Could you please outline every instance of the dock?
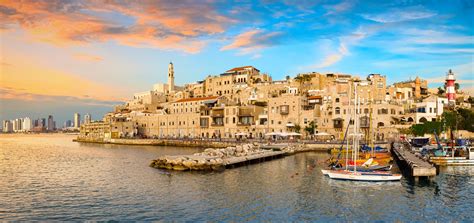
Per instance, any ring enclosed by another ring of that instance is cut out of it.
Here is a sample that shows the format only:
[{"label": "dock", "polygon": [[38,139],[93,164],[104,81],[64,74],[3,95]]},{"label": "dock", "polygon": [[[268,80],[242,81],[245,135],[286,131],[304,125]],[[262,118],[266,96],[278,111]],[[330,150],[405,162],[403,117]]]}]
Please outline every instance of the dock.
[{"label": "dock", "polygon": [[433,165],[417,156],[411,151],[409,144],[400,142],[394,142],[391,150],[393,155],[397,161],[402,172],[405,175],[409,177],[413,177],[417,182],[420,177],[424,177],[430,180],[435,177],[437,173],[436,169]]}]

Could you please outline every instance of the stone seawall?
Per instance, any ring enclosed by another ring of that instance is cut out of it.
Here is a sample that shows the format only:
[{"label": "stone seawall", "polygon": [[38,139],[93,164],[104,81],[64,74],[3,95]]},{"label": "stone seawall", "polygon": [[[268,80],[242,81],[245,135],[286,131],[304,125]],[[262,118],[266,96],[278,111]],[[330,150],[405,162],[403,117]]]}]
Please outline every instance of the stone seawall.
[{"label": "stone seawall", "polygon": [[225,142],[215,141],[193,140],[174,140],[152,139],[111,139],[106,141],[99,139],[78,139],[73,140],[76,142],[93,143],[108,144],[127,145],[142,145],[161,146],[165,146],[188,147],[194,147],[217,148],[223,148],[231,146],[235,146],[238,144],[235,142]]},{"label": "stone seawall", "polygon": [[[238,145],[248,144],[250,143],[231,141],[217,141],[199,140],[200,139],[193,140],[178,140],[156,139],[112,139],[108,140],[98,139],[90,139],[78,138],[72,141],[90,143],[110,144],[127,145],[140,145],[163,146],[190,147],[213,148],[219,148],[234,147]],[[335,148],[339,149],[341,145],[340,143],[300,143],[296,142],[291,144],[286,143],[276,144],[277,145],[283,145],[279,147],[285,147],[289,145],[300,145],[298,149],[294,152],[299,152],[316,151],[325,152]],[[388,147],[389,143],[382,143],[380,144],[375,144],[384,147]],[[262,145],[265,143],[257,143]]]}]

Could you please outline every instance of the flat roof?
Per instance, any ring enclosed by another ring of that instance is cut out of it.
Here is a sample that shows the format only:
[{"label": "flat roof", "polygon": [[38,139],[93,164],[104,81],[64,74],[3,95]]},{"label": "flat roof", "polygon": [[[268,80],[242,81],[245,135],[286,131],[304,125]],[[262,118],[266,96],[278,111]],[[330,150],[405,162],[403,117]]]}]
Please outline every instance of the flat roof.
[{"label": "flat roof", "polygon": [[181,99],[177,101],[173,102],[175,103],[188,102],[196,101],[209,100],[218,99],[219,96],[211,96],[209,97],[205,97],[193,98],[189,98]]}]

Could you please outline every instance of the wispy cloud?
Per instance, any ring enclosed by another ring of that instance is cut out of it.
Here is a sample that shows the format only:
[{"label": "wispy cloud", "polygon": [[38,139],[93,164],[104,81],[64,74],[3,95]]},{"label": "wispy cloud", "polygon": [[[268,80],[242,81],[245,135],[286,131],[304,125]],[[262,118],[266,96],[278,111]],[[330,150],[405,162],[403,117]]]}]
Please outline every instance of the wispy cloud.
[{"label": "wispy cloud", "polygon": [[246,54],[253,53],[258,50],[264,48],[275,45],[280,41],[280,37],[282,36],[282,32],[266,32],[262,30],[258,29],[248,31],[244,32],[236,36],[230,44],[226,45],[221,48],[222,51],[227,50],[238,49],[241,54]]},{"label": "wispy cloud", "polygon": [[348,0],[344,0],[337,4],[329,5],[325,6],[326,10],[327,8],[326,16],[331,15],[337,14],[348,11],[349,10],[353,8],[356,2],[357,1]]},{"label": "wispy cloud", "polygon": [[83,105],[106,106],[111,106],[123,103],[123,101],[119,100],[100,100],[92,98],[79,97],[71,96],[65,96],[49,95],[29,93],[11,88],[0,87],[0,99],[5,100],[17,100],[24,101],[47,102],[56,102],[60,103],[71,102],[75,102]]},{"label": "wispy cloud", "polygon": [[75,55],[74,53],[74,58],[84,61],[93,62],[98,62],[103,61],[103,58],[99,56],[92,55],[83,53],[76,53]]},{"label": "wispy cloud", "polygon": [[406,21],[421,19],[429,18],[435,16],[436,14],[435,12],[428,10],[421,6],[414,6],[412,7],[400,8],[396,8],[390,9],[384,13],[372,14],[363,14],[362,17],[369,20],[381,23],[390,23]]},{"label": "wispy cloud", "polygon": [[365,33],[358,31],[349,35],[341,37],[338,40],[339,43],[337,49],[327,54],[322,60],[315,64],[310,66],[311,69],[318,69],[328,67],[333,65],[340,61],[342,58],[350,53],[349,48],[351,46],[358,43],[358,42],[366,37],[366,33]]}]

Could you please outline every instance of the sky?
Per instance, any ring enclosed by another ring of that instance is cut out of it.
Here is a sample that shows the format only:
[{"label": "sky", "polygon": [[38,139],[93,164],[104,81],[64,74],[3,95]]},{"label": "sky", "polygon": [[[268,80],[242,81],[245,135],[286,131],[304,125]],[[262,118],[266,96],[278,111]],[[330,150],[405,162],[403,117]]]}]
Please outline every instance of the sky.
[{"label": "sky", "polygon": [[133,93],[150,90],[154,83],[167,81],[167,64],[173,61],[175,72],[175,82],[179,85],[204,79],[207,75],[217,75],[233,67],[251,65],[272,76],[275,80],[305,72],[342,73],[364,77],[372,73],[379,73],[387,76],[388,83],[412,79],[418,76],[429,81],[431,87],[442,86],[447,70],[452,69],[462,89],[474,95],[474,1],[465,0],[457,1],[414,0],[386,1],[355,0],[327,1],[322,0],[276,1],[267,0],[255,1],[184,0],[180,1],[156,0],[131,1],[97,0],[58,0],[40,1],[0,0],[0,72],[0,120],[26,116],[37,118],[53,114],[60,126],[66,119],[72,119],[75,112],[92,114],[93,119],[100,119],[105,112],[112,110],[113,106],[133,97]]}]

